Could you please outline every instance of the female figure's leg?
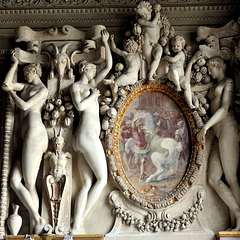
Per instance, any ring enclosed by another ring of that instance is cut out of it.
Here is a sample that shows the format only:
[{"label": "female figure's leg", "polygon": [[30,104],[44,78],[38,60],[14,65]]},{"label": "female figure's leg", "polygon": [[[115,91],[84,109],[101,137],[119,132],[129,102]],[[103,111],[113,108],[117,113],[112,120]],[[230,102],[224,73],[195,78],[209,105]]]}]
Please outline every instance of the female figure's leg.
[{"label": "female figure's leg", "polygon": [[45,222],[43,218],[41,218],[36,207],[36,205],[29,191],[22,183],[23,175],[20,164],[20,159],[13,167],[10,179],[10,184],[13,189],[23,204],[27,209],[33,222],[32,221],[31,225],[36,228],[34,233],[39,234],[42,230],[45,224]]},{"label": "female figure's leg", "polygon": [[219,150],[222,146],[220,148],[219,143],[219,141],[216,139],[213,144],[209,159],[209,167],[208,169],[209,183],[214,189],[229,208],[229,209],[235,214],[237,222],[235,227],[239,229],[240,225],[240,209],[238,204],[231,190],[221,179],[221,178],[223,174],[223,168],[221,162],[222,161],[221,156]]},{"label": "female figure's leg", "polygon": [[94,141],[91,142],[91,146],[90,147],[88,143],[88,149],[83,153],[88,164],[92,170],[96,178],[96,181],[90,190],[86,207],[83,218],[85,218],[88,214],[98,199],[103,190],[107,183],[107,178],[108,176],[106,159],[103,147],[99,137],[96,137]]},{"label": "female figure's leg", "polygon": [[[80,150],[85,158],[79,158],[79,167],[81,176],[83,181],[83,185],[77,197],[75,205],[74,219],[74,223],[72,231],[73,234],[80,233],[84,231],[83,225],[83,221],[90,211],[95,203],[98,199],[103,189],[107,183],[107,167],[105,155],[101,142],[98,135],[92,134],[91,136],[87,135],[88,137],[88,141],[83,135],[81,139],[85,139],[85,141],[81,141],[81,146],[79,146],[79,152]],[[96,180],[95,184],[92,187],[93,177],[93,173],[95,174]]]},{"label": "female figure's leg", "polygon": [[35,233],[41,233],[42,230],[46,222],[40,216],[38,212],[39,208],[39,199],[38,194],[36,188],[36,182],[41,162],[43,154],[46,151],[48,143],[48,137],[46,131],[36,131],[39,129],[30,129],[25,133],[22,150],[22,157],[21,161],[22,169],[22,174],[24,181],[25,187],[29,192],[31,198],[26,198],[27,201],[32,202],[35,207],[34,213],[29,212],[33,219],[33,226]]},{"label": "female figure's leg", "polygon": [[87,201],[88,193],[92,185],[93,178],[93,174],[82,153],[78,152],[77,155],[78,163],[78,167],[80,174],[82,182],[82,186],[78,194],[75,202],[74,217],[74,222],[72,232],[72,234],[86,233],[85,232],[83,225],[83,216],[85,209]]},{"label": "female figure's leg", "polygon": [[[236,122],[231,118],[226,119],[230,124],[226,124],[222,129],[221,135],[219,139],[219,148],[221,160],[222,165],[225,178],[238,205],[239,207],[240,205],[240,189],[237,174],[239,159],[239,149],[238,130]],[[238,223],[238,219],[232,217],[236,215],[235,212],[231,212],[232,226],[234,223],[236,219]],[[236,227],[238,231],[240,226],[236,226]]]}]

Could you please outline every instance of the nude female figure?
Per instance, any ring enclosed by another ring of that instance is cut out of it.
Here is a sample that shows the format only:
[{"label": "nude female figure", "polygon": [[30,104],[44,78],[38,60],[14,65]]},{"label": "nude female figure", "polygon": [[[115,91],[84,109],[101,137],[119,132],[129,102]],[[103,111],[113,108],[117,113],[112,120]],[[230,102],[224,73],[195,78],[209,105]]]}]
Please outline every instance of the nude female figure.
[{"label": "nude female figure", "polygon": [[[222,58],[218,57],[213,57],[208,61],[207,65],[209,73],[213,78],[217,80],[217,83],[213,85],[210,89],[208,96],[211,102],[210,106],[211,108],[212,116],[209,120],[203,127],[198,134],[198,139],[200,143],[204,142],[206,133],[209,128],[213,127],[215,138],[211,151],[209,159],[208,173],[209,183],[215,190],[229,208],[234,219],[232,223],[234,230],[239,231],[240,229],[240,190],[237,176],[237,172],[239,160],[239,136],[237,123],[230,110],[234,99],[234,84],[233,80],[225,76],[225,72],[226,66]],[[228,187],[221,179],[223,173],[228,184]]]},{"label": "nude female figure", "polygon": [[[74,83],[71,88],[71,94],[74,105],[79,113],[80,121],[73,138],[73,149],[79,154],[78,157],[79,169],[83,183],[82,187],[76,199],[74,215],[74,220],[72,234],[83,233],[85,232],[83,225],[84,220],[98,199],[107,182],[107,165],[103,147],[99,138],[100,132],[99,106],[98,99],[100,92],[96,87],[106,76],[112,67],[112,58],[110,49],[108,43],[109,34],[106,30],[102,30],[102,40],[106,50],[106,65],[96,76],[96,65],[84,61],[79,64],[79,70],[81,75],[80,80]],[[96,181],[92,187],[93,179],[93,174],[95,175]]]},{"label": "nude female figure", "polygon": [[[39,204],[39,200],[36,188],[36,181],[43,153],[47,150],[48,142],[48,137],[46,129],[41,118],[41,110],[48,96],[48,90],[41,80],[41,68],[40,64],[29,64],[24,69],[24,75],[27,83],[13,82],[14,75],[17,70],[19,61],[13,52],[12,59],[14,63],[8,73],[2,86],[3,90],[9,93],[17,107],[20,109],[22,145],[22,152],[21,159],[17,160],[12,170],[10,181],[11,186],[14,190],[21,201],[27,209],[30,215],[30,222],[33,233],[37,234],[41,233],[45,224],[45,220],[38,214]],[[20,96],[16,92],[20,92]],[[22,182],[24,179],[24,185]]]}]

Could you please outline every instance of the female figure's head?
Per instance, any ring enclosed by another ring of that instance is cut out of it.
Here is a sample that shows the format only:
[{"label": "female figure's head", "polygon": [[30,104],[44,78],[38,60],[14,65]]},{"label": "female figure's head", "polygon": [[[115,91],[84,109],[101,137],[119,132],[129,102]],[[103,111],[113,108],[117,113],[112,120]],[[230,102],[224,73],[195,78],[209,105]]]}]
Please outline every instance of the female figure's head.
[{"label": "female figure's head", "polygon": [[96,65],[93,64],[88,62],[85,60],[84,60],[80,62],[79,67],[79,72],[82,76],[83,75],[85,74],[88,78],[89,80],[94,78],[96,75]]},{"label": "female figure's head", "polygon": [[27,82],[32,83],[36,78],[39,79],[42,75],[41,65],[38,63],[36,64],[30,64],[24,67],[23,72],[24,70],[24,76]]},{"label": "female figure's head", "polygon": [[220,57],[212,57],[214,58],[210,58],[207,63],[208,70],[210,75],[214,78],[219,78],[217,77],[221,74],[224,74],[226,69],[226,64],[225,64],[223,59]]}]

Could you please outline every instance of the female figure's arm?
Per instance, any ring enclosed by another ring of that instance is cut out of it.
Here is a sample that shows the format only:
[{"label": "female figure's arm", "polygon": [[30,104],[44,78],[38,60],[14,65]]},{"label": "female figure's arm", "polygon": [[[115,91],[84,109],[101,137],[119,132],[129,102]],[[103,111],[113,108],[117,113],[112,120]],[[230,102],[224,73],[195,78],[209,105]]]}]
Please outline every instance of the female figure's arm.
[{"label": "female figure's arm", "polygon": [[189,81],[190,83],[191,72],[192,66],[198,59],[202,58],[202,54],[203,55],[201,50],[200,50],[198,51],[194,54],[194,55],[189,61],[185,71],[185,77],[190,80]]},{"label": "female figure's arm", "polygon": [[[190,84],[191,76],[191,72],[192,66],[198,59],[202,58],[202,51],[200,50],[195,53],[195,54],[189,61],[185,71],[185,75],[184,76],[186,81]],[[212,87],[213,83],[211,82],[209,83],[198,85],[191,86],[191,91],[196,92],[207,91]]]},{"label": "female figure's arm", "polygon": [[102,40],[105,47],[106,53],[106,64],[105,68],[100,71],[96,77],[94,81],[91,82],[91,85],[95,87],[104,79],[111,69],[112,67],[112,57],[110,49],[108,42],[109,34],[106,30],[102,30],[101,35],[102,33]]},{"label": "female figure's arm", "polygon": [[9,93],[17,106],[19,108],[24,111],[26,111],[34,106],[39,104],[39,102],[45,103],[44,102],[48,96],[48,92],[47,88],[43,87],[39,87],[39,91],[34,95],[31,97],[30,97],[28,101],[25,101],[18,96],[15,91],[11,90],[9,90]]},{"label": "female figure's arm", "polygon": [[84,99],[82,99],[82,97],[80,93],[79,92],[79,86],[77,86],[73,84],[70,90],[73,102],[73,103],[75,107],[78,111],[83,111],[89,107],[94,100],[100,96],[100,91],[98,89],[94,89],[92,93],[87,97]]},{"label": "female figure's arm", "polygon": [[28,101],[25,101],[18,96],[15,91],[20,91],[24,89],[25,84],[21,83],[13,82],[14,75],[16,74],[17,69],[19,61],[18,60],[15,55],[15,52],[13,52],[12,59],[14,63],[13,64],[11,68],[7,74],[3,84],[3,90],[7,91],[11,96],[17,107],[24,111],[25,111],[34,106],[40,102],[45,101],[48,95],[48,91],[46,87],[42,86],[39,86],[38,92],[31,97],[30,97]]},{"label": "female figure's arm", "polygon": [[14,82],[13,81],[15,74],[17,74],[17,70],[19,61],[18,60],[15,55],[15,52],[12,53],[12,58],[13,64],[8,72],[2,85],[2,89],[7,92],[11,91],[9,90],[21,91],[23,89],[24,85],[25,84]]},{"label": "female figure's arm", "polygon": [[232,99],[233,94],[234,84],[232,79],[227,79],[224,88],[223,96],[221,100],[222,101],[221,104],[220,108],[216,111],[208,121],[203,127],[198,134],[198,138],[199,142],[203,142],[205,138],[205,135],[208,129],[210,128],[221,121],[227,116]]}]

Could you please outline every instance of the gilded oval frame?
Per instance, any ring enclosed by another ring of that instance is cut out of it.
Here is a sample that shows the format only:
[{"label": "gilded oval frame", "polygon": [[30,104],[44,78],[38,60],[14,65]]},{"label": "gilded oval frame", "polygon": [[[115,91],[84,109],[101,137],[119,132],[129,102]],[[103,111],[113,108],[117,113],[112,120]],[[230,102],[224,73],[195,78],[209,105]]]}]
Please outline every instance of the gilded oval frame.
[{"label": "gilded oval frame", "polygon": [[[201,126],[201,119],[196,111],[192,111],[188,106],[181,94],[180,94],[170,87],[159,82],[155,82],[149,84],[144,81],[140,81],[129,88],[125,88],[126,94],[125,98],[122,98],[117,102],[118,112],[113,125],[112,123],[106,133],[106,152],[110,171],[115,181],[123,194],[132,201],[142,207],[150,209],[158,209],[167,207],[176,203],[182,198],[192,185],[198,174],[200,168],[203,155],[203,146],[197,142],[197,133]],[[126,112],[133,102],[135,100],[146,93],[151,93],[155,92],[163,94],[176,104],[178,108],[182,111],[186,121],[189,134],[190,143],[189,150],[189,161],[183,176],[175,188],[167,194],[156,199],[143,194],[138,191],[129,180],[126,174],[120,154],[119,149],[119,137],[121,124]]]}]

